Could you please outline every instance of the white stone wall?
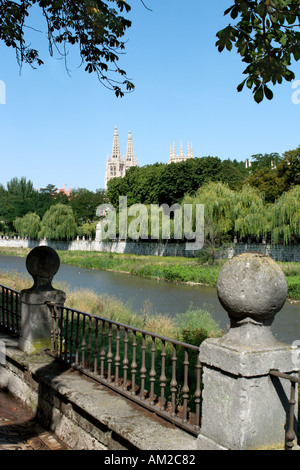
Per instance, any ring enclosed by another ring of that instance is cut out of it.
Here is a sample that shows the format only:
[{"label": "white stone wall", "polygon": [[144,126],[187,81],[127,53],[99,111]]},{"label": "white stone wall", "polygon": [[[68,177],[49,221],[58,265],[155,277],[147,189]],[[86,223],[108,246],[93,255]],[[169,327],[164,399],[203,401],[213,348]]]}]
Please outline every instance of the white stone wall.
[{"label": "white stone wall", "polygon": [[[88,239],[77,239],[69,242],[63,241],[53,241],[43,240],[39,241],[19,238],[16,237],[12,238],[0,237],[0,247],[31,248],[41,245],[47,245],[57,250],[84,251],[91,251],[145,255],[162,256],[172,256],[195,257],[199,253],[196,251],[186,251],[184,243],[171,243],[123,241],[118,240],[109,242],[99,241]],[[229,258],[248,251],[256,251],[270,256],[277,261],[287,261],[300,262],[300,246],[291,246],[260,244],[239,244],[237,243],[226,249],[218,256],[224,258]]]}]

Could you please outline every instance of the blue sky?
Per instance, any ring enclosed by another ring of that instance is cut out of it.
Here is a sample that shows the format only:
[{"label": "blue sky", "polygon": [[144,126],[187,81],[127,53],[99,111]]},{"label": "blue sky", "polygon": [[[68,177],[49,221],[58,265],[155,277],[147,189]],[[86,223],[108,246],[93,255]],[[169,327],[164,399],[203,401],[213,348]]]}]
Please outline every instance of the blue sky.
[{"label": "blue sky", "polygon": [[[95,76],[91,76],[78,67],[81,59],[73,51],[70,56],[71,78],[66,72],[63,61],[48,56],[46,37],[40,33],[32,33],[33,46],[41,49],[45,65],[36,70],[24,65],[21,75],[13,52],[0,45],[0,79],[6,84],[6,104],[0,104],[0,183],[5,185],[13,176],[30,178],[37,189],[51,183],[59,187],[76,188],[83,187],[93,190],[104,187],[106,156],[111,152],[114,128],[118,127],[121,149],[125,154],[128,131],[131,130],[135,154],[138,158],[140,166],[157,162],[168,162],[170,142],[174,142],[178,153],[181,141],[186,152],[188,142],[192,142],[195,157],[211,155],[241,161],[257,153],[284,152],[299,146],[300,106],[292,103],[293,88],[290,82],[274,87],[275,99],[256,105],[249,90],[237,94],[236,88],[243,78],[244,65],[235,51],[219,53],[215,46],[217,31],[228,24],[229,18],[223,16],[224,10],[231,5],[231,0],[211,0],[207,2],[195,0],[146,0],[152,12],[148,11],[136,0],[130,16],[134,24],[126,34],[127,42],[126,55],[122,56],[120,63],[136,86],[135,91],[120,99],[101,85]],[[300,81],[300,64],[296,64],[293,69]]]}]

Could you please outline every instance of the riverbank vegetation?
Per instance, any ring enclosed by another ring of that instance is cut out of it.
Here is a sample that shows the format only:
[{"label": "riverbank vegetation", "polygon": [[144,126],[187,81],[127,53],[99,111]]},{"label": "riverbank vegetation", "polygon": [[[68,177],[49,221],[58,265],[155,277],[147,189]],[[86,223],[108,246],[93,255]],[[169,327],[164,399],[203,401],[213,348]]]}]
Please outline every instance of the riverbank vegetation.
[{"label": "riverbank vegetation", "polygon": [[[199,254],[199,258],[170,257],[148,256],[128,254],[107,253],[78,251],[57,251],[60,258],[61,263],[69,264],[83,268],[115,271],[116,272],[122,272],[143,277],[178,283],[201,284],[215,287],[220,270],[227,260],[221,259],[211,260],[211,258],[206,258],[205,252]],[[288,286],[288,298],[296,300],[300,300],[300,272],[299,263],[285,262],[278,262],[286,277]],[[0,255],[6,255],[26,257],[31,249],[11,248],[0,248]]]},{"label": "riverbank vegetation", "polygon": [[[150,302],[146,301],[139,312],[134,311],[130,304],[124,303],[113,297],[105,295],[99,295],[88,289],[81,289],[71,290],[67,283],[61,283],[53,282],[54,287],[63,290],[66,294],[66,300],[65,305],[71,308],[121,323],[132,326],[186,343],[197,345],[208,337],[216,337],[220,336],[224,333],[208,312],[203,309],[196,308],[191,304],[186,311],[173,317],[154,312]],[[7,273],[0,271],[0,283],[18,291],[28,288],[32,286],[32,280],[30,276],[26,277],[15,272]]]},{"label": "riverbank vegetation", "polygon": [[[128,211],[135,204],[141,204],[146,207],[166,205],[170,208],[175,205],[184,212],[184,204],[204,204],[205,240],[212,250],[234,240],[259,242],[263,240],[273,243],[294,244],[300,242],[300,148],[285,152],[281,157],[278,153],[254,155],[245,163],[208,156],[170,164],[158,163],[141,167],[131,167],[123,178],[114,178],[109,181],[107,190],[99,189],[94,192],[83,188],[69,190],[59,189],[50,184],[38,190],[34,189],[33,183],[25,178],[13,178],[6,186],[0,185],[0,235],[27,237],[34,239],[69,240],[82,236],[94,238],[96,225],[103,216],[103,210],[97,212],[97,206],[111,204],[117,212],[119,208],[119,198],[126,196]],[[139,224],[127,215],[128,234],[127,238],[131,238],[129,233],[130,221],[137,227],[136,239],[141,236]],[[173,211],[170,213],[170,237],[175,239],[173,226]],[[148,239],[153,233],[152,221],[148,215]],[[159,229],[155,236],[159,239],[163,238],[161,215]],[[117,217],[116,237],[119,234]]]}]

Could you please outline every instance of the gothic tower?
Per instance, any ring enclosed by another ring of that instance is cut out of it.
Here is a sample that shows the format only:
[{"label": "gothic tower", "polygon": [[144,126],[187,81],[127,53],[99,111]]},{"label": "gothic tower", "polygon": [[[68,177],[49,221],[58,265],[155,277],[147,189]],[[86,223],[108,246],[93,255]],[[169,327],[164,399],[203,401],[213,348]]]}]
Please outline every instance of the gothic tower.
[{"label": "gothic tower", "polygon": [[118,132],[117,127],[115,127],[112,148],[111,157],[107,154],[106,168],[105,179],[105,190],[107,187],[107,183],[111,178],[118,177],[124,177],[127,170],[129,168],[132,166],[138,166],[138,162],[137,158],[135,159],[134,155],[132,138],[131,131],[129,131],[128,135],[126,155],[124,156],[121,155]]},{"label": "gothic tower", "polygon": [[193,149],[192,144],[190,145],[188,141],[187,150],[187,154],[185,155],[183,154],[183,150],[182,143],[181,141],[180,147],[180,151],[179,155],[176,155],[175,149],[175,145],[173,142],[173,149],[170,143],[169,162],[169,164],[173,162],[175,163],[183,161],[185,161],[190,158],[193,158]]}]

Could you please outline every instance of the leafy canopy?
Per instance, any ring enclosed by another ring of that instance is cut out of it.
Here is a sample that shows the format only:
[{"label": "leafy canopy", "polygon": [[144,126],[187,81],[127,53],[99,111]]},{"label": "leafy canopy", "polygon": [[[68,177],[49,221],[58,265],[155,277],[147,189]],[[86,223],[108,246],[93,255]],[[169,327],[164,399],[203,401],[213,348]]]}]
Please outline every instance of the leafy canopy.
[{"label": "leafy canopy", "polygon": [[[15,2],[7,0],[1,0],[0,5],[0,38],[8,47],[12,47],[16,52],[17,59],[19,64],[27,63],[34,67],[42,65],[44,61],[40,58],[38,50],[26,42],[26,32],[35,28],[30,22],[33,5],[39,6],[46,22],[50,56],[55,48],[66,60],[69,46],[78,45],[81,59],[88,73],[96,72],[101,83],[115,92],[116,96],[124,96],[124,87],[128,92],[135,87],[126,77],[126,72],[118,66],[119,54],[126,48],[122,39],[127,29],[131,26],[131,21],[120,15],[123,11],[128,13],[132,7],[124,0],[85,0],[81,1],[67,0],[36,0]],[[121,78],[117,80],[113,79],[114,74]]]},{"label": "leafy canopy", "polygon": [[233,25],[229,25],[217,33],[218,40],[216,44],[220,53],[225,49],[230,51],[234,45],[242,59],[247,65],[243,73],[247,76],[238,87],[239,93],[245,86],[252,90],[256,102],[260,103],[265,97],[269,100],[273,98],[273,92],[266,84],[280,84],[284,80],[291,81],[296,77],[290,69],[293,60],[298,61],[300,57],[300,0],[235,0],[233,5],[225,11],[224,15],[230,15],[231,19],[237,22]]}]

